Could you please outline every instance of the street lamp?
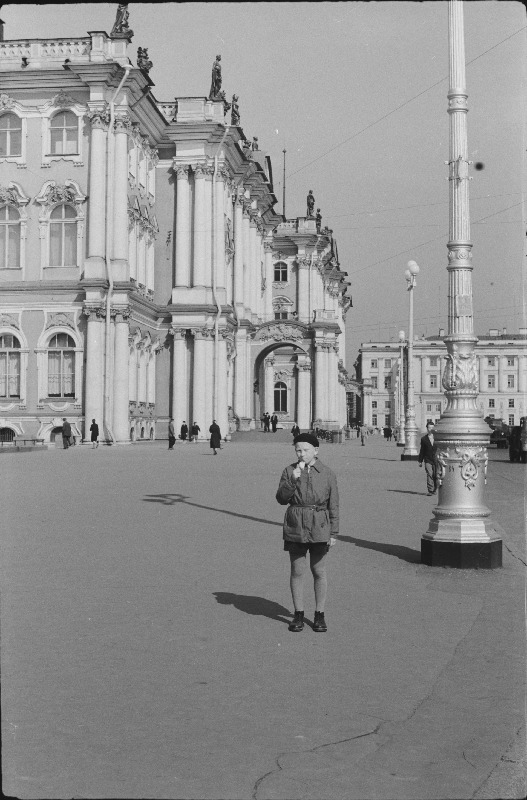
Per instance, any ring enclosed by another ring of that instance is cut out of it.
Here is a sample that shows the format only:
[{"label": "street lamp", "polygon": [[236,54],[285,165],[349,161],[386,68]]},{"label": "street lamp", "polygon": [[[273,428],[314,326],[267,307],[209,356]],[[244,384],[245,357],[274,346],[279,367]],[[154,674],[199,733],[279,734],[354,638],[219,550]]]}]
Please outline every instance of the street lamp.
[{"label": "street lamp", "polygon": [[408,358],[407,379],[408,383],[406,416],[405,423],[405,443],[403,452],[401,455],[401,460],[417,460],[418,456],[417,438],[418,434],[418,430],[415,421],[414,385],[413,376],[413,291],[416,284],[416,275],[420,272],[418,264],[414,261],[409,261],[405,273],[409,295],[409,326],[408,349]]},{"label": "street lamp", "polygon": [[402,329],[399,333],[399,342],[400,346],[399,361],[398,400],[398,421],[397,446],[403,447],[405,443],[405,402],[404,379],[404,353],[405,333]]}]

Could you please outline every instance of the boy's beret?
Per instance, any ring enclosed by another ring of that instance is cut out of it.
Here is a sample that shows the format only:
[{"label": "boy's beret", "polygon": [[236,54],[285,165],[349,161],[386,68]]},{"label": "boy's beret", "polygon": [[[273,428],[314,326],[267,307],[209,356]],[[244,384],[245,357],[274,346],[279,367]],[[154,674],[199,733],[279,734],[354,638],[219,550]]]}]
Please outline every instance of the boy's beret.
[{"label": "boy's beret", "polygon": [[294,438],[294,445],[300,442],[306,442],[310,444],[314,447],[319,447],[319,441],[315,435],[307,433],[302,433]]}]

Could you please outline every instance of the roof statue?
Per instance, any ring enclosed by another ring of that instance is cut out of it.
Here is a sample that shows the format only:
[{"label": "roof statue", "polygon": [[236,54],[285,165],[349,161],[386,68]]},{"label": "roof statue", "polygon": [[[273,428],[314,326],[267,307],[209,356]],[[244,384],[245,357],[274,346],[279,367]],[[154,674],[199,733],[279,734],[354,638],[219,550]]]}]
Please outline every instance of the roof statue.
[{"label": "roof statue", "polygon": [[316,229],[318,234],[320,234],[321,230],[322,216],[320,210],[320,208],[317,208],[316,219]]},{"label": "roof statue", "polygon": [[137,51],[137,65],[139,69],[143,72],[148,75],[153,66],[153,62],[148,59],[148,52],[147,48],[143,48],[139,47]]},{"label": "roof statue", "polygon": [[238,100],[238,96],[234,93],[232,97],[231,110],[231,125],[236,126],[240,125],[240,118]]},{"label": "roof statue", "polygon": [[222,84],[221,63],[221,55],[217,55],[212,67],[212,73],[211,86],[208,99],[211,100],[224,100],[220,96],[220,92]]},{"label": "roof statue", "polygon": [[309,190],[309,193],[307,197],[307,211],[306,215],[309,219],[314,217],[314,212],[313,214],[315,203],[315,198],[312,190]]},{"label": "roof statue", "polygon": [[115,22],[111,32],[110,36],[114,38],[127,38],[131,39],[133,35],[133,31],[128,26],[129,13],[128,8],[128,3],[123,3],[118,5]]},{"label": "roof statue", "polygon": [[257,151],[259,148],[258,141],[258,137],[253,137],[253,140],[251,146],[252,151]]}]

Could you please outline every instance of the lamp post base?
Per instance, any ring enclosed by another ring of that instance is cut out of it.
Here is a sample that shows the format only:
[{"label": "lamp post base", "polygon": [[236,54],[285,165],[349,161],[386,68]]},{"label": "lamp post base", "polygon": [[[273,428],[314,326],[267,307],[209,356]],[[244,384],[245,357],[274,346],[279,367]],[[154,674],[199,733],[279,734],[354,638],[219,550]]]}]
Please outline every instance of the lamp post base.
[{"label": "lamp post base", "polygon": [[502,567],[502,540],[472,543],[449,541],[437,541],[421,538],[421,562],[426,565],[436,567],[447,567],[463,569],[493,569]]},{"label": "lamp post base", "polygon": [[414,461],[418,461],[418,453],[416,452],[415,454],[411,453],[407,453],[403,452],[401,455],[400,460],[403,461],[409,460]]}]

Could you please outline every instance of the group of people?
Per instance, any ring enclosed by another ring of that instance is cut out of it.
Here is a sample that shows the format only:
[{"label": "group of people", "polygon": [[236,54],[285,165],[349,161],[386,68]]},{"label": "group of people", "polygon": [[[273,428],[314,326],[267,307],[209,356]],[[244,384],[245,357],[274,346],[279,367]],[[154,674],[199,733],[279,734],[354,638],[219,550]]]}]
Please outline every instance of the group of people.
[{"label": "group of people", "polygon": [[278,418],[275,412],[273,415],[269,415],[269,412],[265,412],[262,417],[262,420],[264,428],[264,432],[270,432],[270,427],[272,430],[272,432],[276,432],[278,424]]},{"label": "group of people", "polygon": [[[182,422],[179,438],[183,441],[187,440],[188,435],[190,443],[197,442],[201,430],[197,422],[193,423],[190,429],[190,437],[189,434],[189,428],[185,420]],[[209,428],[210,438],[210,448],[214,450],[214,455],[217,455],[217,450],[221,448],[221,431],[216,421],[215,419]],[[174,419],[170,417],[168,428],[168,449],[173,451],[176,441]]]}]

